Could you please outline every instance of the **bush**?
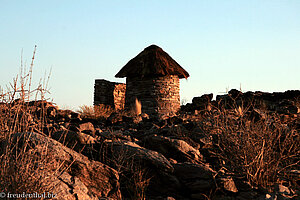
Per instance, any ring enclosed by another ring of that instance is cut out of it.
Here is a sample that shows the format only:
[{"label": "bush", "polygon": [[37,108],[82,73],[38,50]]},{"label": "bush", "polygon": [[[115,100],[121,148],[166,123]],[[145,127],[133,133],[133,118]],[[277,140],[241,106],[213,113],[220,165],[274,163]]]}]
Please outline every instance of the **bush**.
[{"label": "bush", "polygon": [[298,130],[292,126],[286,126],[280,123],[280,115],[273,113],[273,114],[265,112],[263,118],[256,122],[247,114],[249,110],[240,107],[232,109],[217,109],[209,114],[207,118],[200,124],[201,128],[205,132],[207,137],[213,136],[215,139],[216,155],[223,160],[227,169],[244,178],[254,186],[261,186],[267,189],[273,188],[274,184],[278,182],[287,182],[292,185],[291,171],[299,167],[300,143],[300,135]]},{"label": "bush", "polygon": [[[35,149],[29,148],[30,146],[26,138],[20,143],[17,141],[12,141],[14,134],[24,132],[37,132],[42,134],[46,120],[44,107],[36,104],[44,102],[47,89],[48,81],[44,81],[38,85],[35,89],[32,89],[32,72],[36,51],[36,47],[35,47],[30,68],[28,72],[23,71],[23,66],[21,66],[21,74],[14,79],[7,91],[0,90],[0,148],[0,191],[17,194],[25,192],[28,193],[42,193],[46,191],[50,191],[55,186],[47,179],[49,170],[52,170],[54,174],[60,170],[59,163],[48,156],[47,151],[47,144],[43,144],[42,155]],[[36,101],[29,102],[34,99]]]},{"label": "bush", "polygon": [[102,117],[107,118],[112,114],[114,110],[109,106],[101,105],[91,106],[83,105],[82,107],[81,105],[77,111],[82,117],[87,118],[95,119],[100,118]]}]

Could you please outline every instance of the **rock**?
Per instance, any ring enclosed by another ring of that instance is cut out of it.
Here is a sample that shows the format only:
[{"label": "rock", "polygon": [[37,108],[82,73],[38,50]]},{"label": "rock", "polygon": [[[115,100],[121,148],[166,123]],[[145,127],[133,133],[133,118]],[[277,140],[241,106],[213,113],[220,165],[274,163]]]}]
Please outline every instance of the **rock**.
[{"label": "rock", "polygon": [[175,198],[171,197],[166,197],[165,200],[177,200]]},{"label": "rock", "polygon": [[207,94],[203,95],[200,97],[194,97],[192,100],[192,104],[194,108],[194,110],[198,110],[198,109],[202,110],[207,108],[211,101],[213,97],[213,96],[212,92],[211,94]]},{"label": "rock", "polygon": [[56,115],[57,111],[56,107],[50,107],[48,108],[47,109],[47,117],[48,117],[52,119],[54,119]]},{"label": "rock", "polygon": [[80,132],[76,134],[76,138],[79,143],[79,144],[84,145],[86,145],[95,144],[96,140],[96,138],[95,138],[90,135]]},{"label": "rock", "polygon": [[143,143],[144,141],[146,147],[156,151],[162,154],[166,157],[168,158],[172,158],[180,162],[190,161],[191,162],[202,160],[202,156],[199,151],[194,148],[187,143],[185,141],[176,139],[172,139],[168,137],[153,135],[146,137],[143,139]]},{"label": "rock", "polygon": [[254,109],[247,113],[248,114],[249,114],[250,119],[251,119],[255,122],[257,122],[261,120],[265,120],[267,117],[266,112],[265,114],[262,110],[258,109],[255,109],[254,107]]},{"label": "rock", "polygon": [[277,194],[278,200],[283,200],[294,199],[299,198],[298,194],[297,194],[292,190],[285,186],[281,184],[276,184],[274,189],[276,196]]},{"label": "rock", "polygon": [[149,150],[140,146],[137,144],[132,142],[126,141],[122,141],[114,142],[106,141],[107,144],[112,148],[112,152],[115,156],[119,156],[123,154],[123,156],[126,156],[126,158],[132,158],[136,161],[138,161],[147,165],[151,168],[155,168],[161,171],[169,172],[173,172],[174,168],[173,167],[167,159],[161,154],[155,151]]},{"label": "rock", "polygon": [[286,99],[283,100],[279,102],[275,105],[275,111],[282,114],[296,114],[300,112],[299,108],[295,104],[292,100]]},{"label": "rock", "polygon": [[122,116],[122,121],[126,123],[131,123],[132,124],[134,122],[133,117],[127,116]]},{"label": "rock", "polygon": [[267,200],[271,200],[272,196],[270,194],[266,194],[265,199]]},{"label": "rock", "polygon": [[203,192],[210,191],[215,188],[213,186],[213,182],[212,178],[211,180],[198,179],[200,180],[196,180],[189,182],[185,183],[185,186],[189,187],[188,188],[193,194],[200,191],[201,193]]},{"label": "rock", "polygon": [[212,198],[212,200],[236,200],[236,198],[230,196],[222,195],[214,195]]},{"label": "rock", "polygon": [[70,110],[57,110],[56,119],[59,121],[70,121],[71,119],[71,114],[74,112]]},{"label": "rock", "polygon": [[231,89],[228,93],[232,98],[236,98],[244,93],[242,93],[242,92],[235,89]]},{"label": "rock", "polygon": [[289,105],[291,106],[287,106],[285,109],[287,110],[287,113],[292,114],[296,114],[300,113],[300,108],[295,105]]},{"label": "rock", "polygon": [[108,166],[96,161],[91,161],[86,157],[64,146],[60,143],[52,139],[36,133],[18,133],[11,136],[15,142],[19,140],[19,147],[25,140],[28,148],[28,152],[35,150],[41,154],[45,154],[45,147],[47,147],[47,157],[49,157],[53,160],[60,163],[60,168],[65,169],[60,176],[50,170],[46,179],[51,183],[55,184],[55,186],[51,192],[58,195],[60,199],[98,199],[104,197],[109,197],[115,199],[121,199],[121,195],[119,187],[119,177],[116,171]]},{"label": "rock", "polygon": [[290,195],[291,193],[290,189],[287,187],[281,184],[277,184],[275,187],[275,191],[276,191],[280,194]]},{"label": "rock", "polygon": [[96,142],[96,138],[93,137],[87,134],[81,132],[77,132],[66,130],[68,129],[63,128],[63,130],[53,133],[51,137],[56,140],[70,148],[75,150],[77,151],[81,150],[84,146],[85,145],[89,144],[93,144]]},{"label": "rock", "polygon": [[192,103],[188,103],[185,105],[181,105],[180,110],[181,111],[187,112],[191,113],[194,109],[195,111],[193,104]]},{"label": "rock", "polygon": [[122,122],[123,118],[121,114],[119,113],[114,112],[114,113],[111,114],[107,119],[107,124],[109,125],[114,124],[118,122]]},{"label": "rock", "polygon": [[244,192],[239,192],[236,198],[238,200],[246,200],[259,199],[259,194],[255,191],[248,191]]},{"label": "rock", "polygon": [[[89,196],[85,195],[89,192],[87,187],[81,182],[79,178],[75,177],[76,178],[73,177],[69,174],[65,172],[63,172],[55,181],[57,185],[55,190],[57,193],[58,198],[65,199],[75,199],[73,200],[80,199],[91,199],[96,200],[96,196],[92,195]],[[71,193],[72,195],[69,194]]]},{"label": "rock", "polygon": [[226,177],[222,177],[218,178],[217,183],[218,181],[218,186],[222,188],[224,191],[232,193],[237,193],[238,191],[238,190],[233,179],[231,178],[233,177],[228,176]]},{"label": "rock", "polygon": [[108,131],[100,132],[97,134],[101,137],[103,137],[103,138],[112,140],[112,139],[131,141],[131,137],[128,135],[123,134],[123,132],[119,130],[117,131]]},{"label": "rock", "polygon": [[85,123],[79,124],[78,128],[80,132],[88,134],[94,137],[95,135],[95,131],[96,133],[94,126],[91,122],[87,122]]},{"label": "rock", "polygon": [[166,197],[159,196],[150,198],[152,200],[177,200],[175,198],[171,197]]},{"label": "rock", "polygon": [[174,172],[176,176],[190,192],[190,194],[204,193],[208,194],[211,190],[215,188],[214,177],[216,173],[216,172],[207,166],[202,164],[182,163],[178,163],[180,164],[175,164],[174,167],[175,171]]},{"label": "rock", "polygon": [[149,184],[148,189],[152,195],[153,193],[155,197],[156,196],[163,196],[168,195],[172,196],[177,199],[181,199],[182,195],[185,194],[185,191],[182,185],[176,176],[175,176],[171,173],[164,172],[160,171],[153,171],[153,169],[151,174],[148,174],[152,177]]},{"label": "rock", "polygon": [[143,113],[139,116],[141,116],[143,120],[149,120],[150,118],[148,114],[144,113]]},{"label": "rock", "polygon": [[[135,143],[127,141],[123,141],[113,142],[105,141],[108,145],[108,149],[111,149],[111,158],[116,164],[111,165],[118,171],[120,169],[126,170],[129,161],[129,166],[135,166],[139,166],[140,170],[144,171],[146,176],[150,178],[149,185],[147,189],[151,195],[155,196],[170,195],[177,197],[182,191],[182,186],[177,177],[173,175],[174,168],[168,160],[161,154],[155,151],[150,150],[142,147]],[[139,171],[132,171],[128,173],[139,173]],[[121,186],[123,186],[127,183],[121,182]],[[130,175],[131,178],[135,175]],[[123,167],[117,166],[122,165]]]},{"label": "rock", "polygon": [[266,195],[262,195],[257,199],[260,200],[283,200],[283,199],[279,197],[275,194],[270,195],[272,194],[264,194]]},{"label": "rock", "polygon": [[174,116],[172,117],[171,117],[167,119],[167,123],[170,125],[177,124],[175,125],[182,124],[183,123],[183,119],[178,116]]},{"label": "rock", "polygon": [[71,112],[70,115],[71,113],[71,119],[79,119],[80,122],[81,120],[81,115],[79,113],[75,112]]}]

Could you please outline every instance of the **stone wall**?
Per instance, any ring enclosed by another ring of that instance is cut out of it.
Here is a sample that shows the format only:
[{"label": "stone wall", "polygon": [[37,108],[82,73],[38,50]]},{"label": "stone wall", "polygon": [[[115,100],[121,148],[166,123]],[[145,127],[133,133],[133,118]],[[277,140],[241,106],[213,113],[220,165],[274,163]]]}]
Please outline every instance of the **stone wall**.
[{"label": "stone wall", "polygon": [[270,111],[274,111],[280,113],[291,114],[295,114],[300,113],[300,109],[298,103],[300,99],[300,90],[290,90],[283,92],[275,92],[271,93],[258,91],[254,92],[250,91],[243,93],[235,89],[231,89],[226,95],[219,95],[215,98],[218,103],[226,108],[231,108],[239,106],[246,108],[248,107],[253,108],[258,108]]},{"label": "stone wall", "polygon": [[94,91],[94,105],[106,105],[110,106],[115,109],[118,110],[124,109],[125,99],[126,85],[122,83],[111,82],[103,79],[97,79],[95,80]]},{"label": "stone wall", "polygon": [[171,114],[176,112],[180,109],[179,80],[178,76],[174,75],[169,76],[159,77],[152,78],[154,77],[134,78],[126,78],[126,84],[127,86],[125,102],[125,107],[131,109],[135,104],[135,100],[136,98],[141,102],[142,106],[142,112],[152,115],[155,114]]},{"label": "stone wall", "polygon": [[113,94],[114,98],[114,102],[115,108],[116,110],[120,110],[124,109],[125,103],[126,84],[122,83],[115,83],[114,88]]},{"label": "stone wall", "polygon": [[271,93],[258,91],[254,92],[249,91],[244,93],[235,89],[231,89],[228,94],[222,95],[217,95],[216,100],[212,100],[213,94],[206,94],[199,97],[194,97],[191,103],[181,106],[181,111],[194,113],[200,111],[200,112],[209,111],[212,107],[228,109],[235,109],[239,107],[243,108],[247,111],[252,111],[255,109],[257,109],[269,112],[276,112],[280,114],[296,114],[300,113],[300,90],[290,90],[283,92],[275,92]]}]

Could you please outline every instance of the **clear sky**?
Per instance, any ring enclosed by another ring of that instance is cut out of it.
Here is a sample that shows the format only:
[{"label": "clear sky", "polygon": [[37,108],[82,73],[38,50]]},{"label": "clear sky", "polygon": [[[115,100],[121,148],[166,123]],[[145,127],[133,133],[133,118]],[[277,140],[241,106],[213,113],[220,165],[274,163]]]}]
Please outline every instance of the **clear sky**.
[{"label": "clear sky", "polygon": [[21,52],[23,48],[23,61],[29,66],[34,46],[37,45],[37,51],[33,77],[36,82],[52,67],[52,72],[49,84],[51,93],[50,97],[60,106],[75,109],[81,105],[93,105],[93,80],[102,78],[113,81],[125,82],[125,79],[114,78],[115,74],[132,58],[149,45],[155,44],[161,47],[186,70],[191,74],[187,80],[181,80],[181,98],[191,102],[193,97],[208,93],[221,94],[227,89],[240,88],[244,91],[264,91],[268,92],[281,91],[300,88],[300,0],[294,0],[193,0],[178,1],[174,0],[113,0],[109,1],[93,0],[0,0],[0,84],[3,88],[17,75],[20,69]]}]

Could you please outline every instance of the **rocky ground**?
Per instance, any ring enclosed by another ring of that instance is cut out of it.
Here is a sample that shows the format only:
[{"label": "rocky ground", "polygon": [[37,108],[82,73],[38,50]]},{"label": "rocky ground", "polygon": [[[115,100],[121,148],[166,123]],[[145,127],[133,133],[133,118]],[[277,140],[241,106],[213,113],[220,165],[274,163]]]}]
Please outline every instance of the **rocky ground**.
[{"label": "rocky ground", "polygon": [[[1,137],[1,155],[6,155],[6,161],[16,157],[19,147],[32,155],[46,155],[47,159],[43,164],[51,166],[37,172],[44,172],[39,180],[47,184],[55,184],[51,188],[51,193],[57,193],[58,199],[155,199],[159,200],[218,199],[299,199],[300,173],[299,165],[300,141],[300,91],[288,91],[284,93],[274,93],[252,92],[242,93],[236,90],[231,90],[228,95],[218,96],[216,101],[212,101],[212,94],[193,98],[193,103],[182,106],[181,111],[178,115],[170,117],[164,116],[160,118],[143,114],[136,116],[127,114],[123,112],[113,112],[109,117],[97,116],[93,117],[68,110],[60,110],[50,102],[40,101],[25,103],[18,109],[28,108],[31,112],[18,112],[26,122],[26,130],[15,131],[8,137]],[[9,106],[2,104],[1,109],[2,117],[10,109],[17,108],[13,104]],[[14,188],[12,183],[3,186],[3,178],[0,186],[6,190]],[[1,135],[9,131],[2,123]],[[7,148],[16,153],[8,154]],[[16,181],[10,178],[11,182]]]}]

